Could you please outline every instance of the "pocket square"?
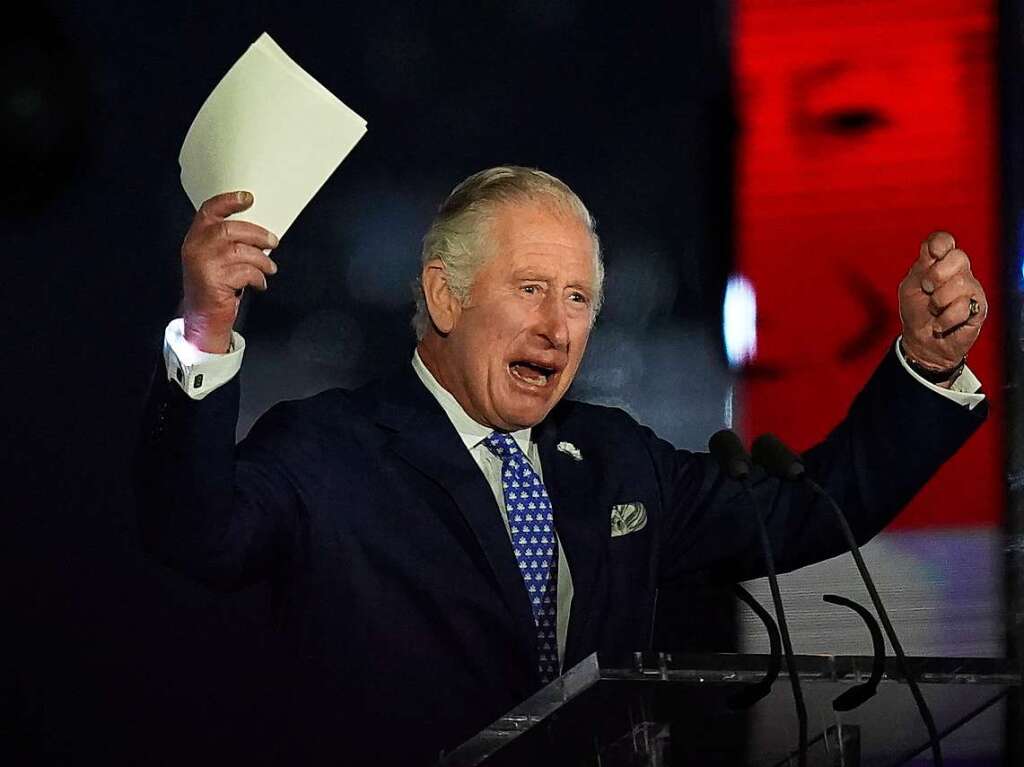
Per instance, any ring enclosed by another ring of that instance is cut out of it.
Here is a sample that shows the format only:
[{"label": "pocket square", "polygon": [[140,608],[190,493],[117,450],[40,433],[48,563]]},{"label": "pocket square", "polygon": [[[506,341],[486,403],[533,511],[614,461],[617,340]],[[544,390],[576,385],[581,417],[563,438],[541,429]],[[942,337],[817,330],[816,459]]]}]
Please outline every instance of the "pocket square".
[{"label": "pocket square", "polygon": [[647,513],[644,504],[640,502],[620,504],[614,505],[611,510],[611,537],[617,537],[638,531],[644,528],[647,522]]}]

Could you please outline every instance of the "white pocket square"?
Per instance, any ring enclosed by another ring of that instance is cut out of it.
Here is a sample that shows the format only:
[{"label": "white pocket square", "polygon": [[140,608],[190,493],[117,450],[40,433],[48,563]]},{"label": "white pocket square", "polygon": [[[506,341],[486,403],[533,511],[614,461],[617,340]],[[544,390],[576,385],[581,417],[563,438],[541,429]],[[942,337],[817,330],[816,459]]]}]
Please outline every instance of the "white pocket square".
[{"label": "white pocket square", "polygon": [[647,525],[647,513],[644,504],[640,502],[620,504],[614,505],[611,510],[611,537],[616,537],[639,531]]}]

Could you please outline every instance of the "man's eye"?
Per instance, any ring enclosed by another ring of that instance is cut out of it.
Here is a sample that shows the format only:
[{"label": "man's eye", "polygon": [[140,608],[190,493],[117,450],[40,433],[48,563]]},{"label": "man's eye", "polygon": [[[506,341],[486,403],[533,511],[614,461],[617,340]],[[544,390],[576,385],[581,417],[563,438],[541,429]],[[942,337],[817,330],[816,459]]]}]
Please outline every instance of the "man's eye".
[{"label": "man's eye", "polygon": [[588,303],[588,299],[586,295],[579,292],[574,292],[570,294],[570,299],[571,301],[584,304]]},{"label": "man's eye", "polygon": [[536,285],[524,285],[521,290],[528,295],[534,295],[539,291],[539,287]]}]

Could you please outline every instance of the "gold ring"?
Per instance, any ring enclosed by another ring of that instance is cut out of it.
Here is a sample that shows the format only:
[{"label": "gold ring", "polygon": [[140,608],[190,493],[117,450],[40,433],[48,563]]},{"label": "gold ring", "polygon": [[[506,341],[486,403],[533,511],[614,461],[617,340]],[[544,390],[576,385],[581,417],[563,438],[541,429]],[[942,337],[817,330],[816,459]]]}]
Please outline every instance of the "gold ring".
[{"label": "gold ring", "polygon": [[977,315],[980,311],[980,305],[978,301],[972,296],[969,301],[969,317],[973,317]]}]

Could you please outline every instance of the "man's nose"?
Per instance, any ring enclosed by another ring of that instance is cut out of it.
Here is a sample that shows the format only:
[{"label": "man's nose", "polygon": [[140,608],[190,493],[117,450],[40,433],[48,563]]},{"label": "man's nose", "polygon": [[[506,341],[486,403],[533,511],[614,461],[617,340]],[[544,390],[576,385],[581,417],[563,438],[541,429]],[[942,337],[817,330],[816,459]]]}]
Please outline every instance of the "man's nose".
[{"label": "man's nose", "polygon": [[537,329],[539,334],[549,341],[552,347],[561,350],[566,349],[569,341],[569,333],[567,311],[561,296],[553,294],[548,294],[540,307],[540,321]]}]

